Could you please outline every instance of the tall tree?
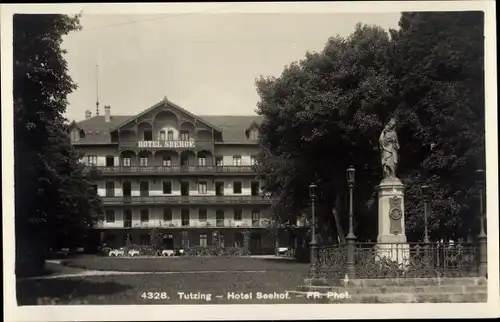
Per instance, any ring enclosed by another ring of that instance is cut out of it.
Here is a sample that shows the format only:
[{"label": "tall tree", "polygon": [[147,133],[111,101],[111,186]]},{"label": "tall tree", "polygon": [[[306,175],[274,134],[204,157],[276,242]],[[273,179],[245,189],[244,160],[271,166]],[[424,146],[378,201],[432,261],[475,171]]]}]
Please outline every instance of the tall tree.
[{"label": "tall tree", "polygon": [[[260,98],[257,112],[265,116],[261,129],[261,143],[264,148],[259,158],[258,169],[264,182],[266,190],[280,197],[286,208],[305,209],[309,203],[308,185],[314,180],[318,186],[318,214],[323,240],[344,238],[345,216],[339,216],[346,211],[347,202],[346,193],[347,187],[345,170],[352,164],[357,168],[357,206],[357,221],[362,223],[357,230],[377,224],[367,200],[373,199],[374,186],[380,182],[381,172],[376,149],[376,142],[384,121],[391,114],[391,106],[395,105],[392,91],[394,80],[389,70],[391,44],[388,33],[379,27],[358,24],[353,34],[346,38],[338,36],[330,39],[321,53],[307,53],[305,59],[287,66],[279,78],[263,77],[257,80],[257,88]],[[360,234],[365,238],[377,237],[367,231]]]},{"label": "tall tree", "polygon": [[339,37],[331,38],[321,53],[307,53],[302,61],[287,66],[279,78],[261,77],[256,84],[260,99],[256,111],[265,117],[261,127],[261,143],[264,148],[260,156],[258,169],[268,191],[280,197],[283,203],[300,211],[308,206],[308,185],[313,180],[318,183],[319,199],[319,226],[326,238],[344,235],[347,221],[345,169],[352,164],[356,169],[355,211],[356,235],[362,239],[376,239],[377,217],[375,187],[381,180],[378,138],[383,125],[393,115],[398,117],[401,148],[401,162],[398,169],[398,175],[406,185],[407,233],[411,241],[421,239],[423,225],[421,185],[430,185],[431,210],[431,237],[462,237],[472,225],[474,198],[474,169],[484,166],[484,125],[483,14],[478,12],[423,13],[403,13],[399,30],[391,30],[391,39],[385,31],[378,27],[357,25],[353,34],[346,38]]},{"label": "tall tree", "polygon": [[36,15],[16,14],[14,18],[13,54],[14,60],[14,131],[15,181],[16,272],[23,275],[27,269],[38,270],[43,265],[44,251],[62,239],[71,244],[76,242],[93,223],[102,206],[93,186],[93,173],[86,172],[69,140],[67,120],[63,117],[67,104],[67,97],[76,87],[68,73],[67,64],[63,56],[65,52],[61,47],[63,36],[80,28],[78,17],[70,17],[63,15]]},{"label": "tall tree", "polygon": [[415,233],[415,238],[422,235],[423,220],[422,215],[423,201],[418,190],[422,184],[429,184],[432,214],[430,220],[431,235],[435,238],[459,238],[471,233],[471,227],[477,227],[474,214],[477,210],[477,194],[474,186],[475,170],[485,166],[484,108],[484,12],[421,12],[419,13],[403,13],[399,23],[400,29],[391,31],[394,44],[394,56],[396,60],[392,71],[397,79],[398,107],[401,123],[402,149],[404,154],[402,160],[402,167],[406,169],[405,179],[407,183],[407,203],[406,208],[409,231]]}]

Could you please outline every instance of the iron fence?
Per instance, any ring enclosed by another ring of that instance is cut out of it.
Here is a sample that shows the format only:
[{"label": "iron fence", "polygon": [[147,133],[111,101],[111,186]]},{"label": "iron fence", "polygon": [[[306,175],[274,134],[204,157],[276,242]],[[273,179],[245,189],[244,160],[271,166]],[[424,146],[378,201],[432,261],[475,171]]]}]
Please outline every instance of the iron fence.
[{"label": "iron fence", "polygon": [[[477,248],[475,244],[469,243],[447,244],[436,242],[432,243],[398,243],[394,244],[374,243],[355,243],[354,251],[355,279],[396,278],[454,277],[477,276],[478,263],[477,256]],[[317,264],[319,274],[328,279],[344,279],[347,272],[347,258],[348,250],[347,243],[329,246],[319,247]]]}]

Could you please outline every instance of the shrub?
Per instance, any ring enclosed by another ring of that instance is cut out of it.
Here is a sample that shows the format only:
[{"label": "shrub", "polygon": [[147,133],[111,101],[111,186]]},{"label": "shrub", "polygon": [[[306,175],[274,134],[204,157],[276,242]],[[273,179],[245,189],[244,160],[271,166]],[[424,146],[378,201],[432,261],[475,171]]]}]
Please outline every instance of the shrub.
[{"label": "shrub", "polygon": [[186,256],[241,256],[248,255],[248,253],[244,248],[240,247],[231,247],[209,246],[206,247],[202,246],[194,246],[187,249],[184,254]]},{"label": "shrub", "polygon": [[100,247],[98,250],[98,254],[104,256],[108,256],[110,251],[113,250],[109,247]]},{"label": "shrub", "polygon": [[138,251],[140,256],[154,256],[158,255],[158,250],[152,246],[142,245],[137,245],[133,244],[135,245],[131,245],[124,247],[125,256],[128,256],[128,252],[132,250],[134,250]]}]

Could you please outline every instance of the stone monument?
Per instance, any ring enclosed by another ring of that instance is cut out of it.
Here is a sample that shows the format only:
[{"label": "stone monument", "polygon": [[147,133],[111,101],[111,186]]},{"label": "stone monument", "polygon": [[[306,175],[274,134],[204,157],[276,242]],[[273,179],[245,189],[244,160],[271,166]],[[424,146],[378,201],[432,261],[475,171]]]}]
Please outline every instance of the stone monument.
[{"label": "stone monument", "polygon": [[400,179],[397,178],[396,173],[398,162],[399,143],[396,131],[396,119],[392,118],[385,127],[382,132],[379,139],[379,143],[381,154],[381,161],[383,173],[383,178],[379,186],[377,186],[378,194],[378,235],[377,239],[378,247],[378,254],[380,258],[386,258],[401,264],[407,261],[409,253],[409,248],[405,231],[404,198],[404,186]]}]

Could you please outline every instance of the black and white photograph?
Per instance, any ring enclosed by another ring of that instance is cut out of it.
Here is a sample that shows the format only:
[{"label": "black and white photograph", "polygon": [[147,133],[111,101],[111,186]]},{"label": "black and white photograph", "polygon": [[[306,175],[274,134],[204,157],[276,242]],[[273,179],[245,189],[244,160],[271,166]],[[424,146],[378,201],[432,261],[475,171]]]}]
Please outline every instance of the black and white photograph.
[{"label": "black and white photograph", "polygon": [[[493,1],[372,2],[218,3],[2,5],[2,134],[3,238],[6,321],[78,320],[93,321],[109,315],[113,320],[296,319],[499,316],[498,225],[498,175],[495,6]],[[392,304],[387,306],[365,308],[364,304]]]}]

